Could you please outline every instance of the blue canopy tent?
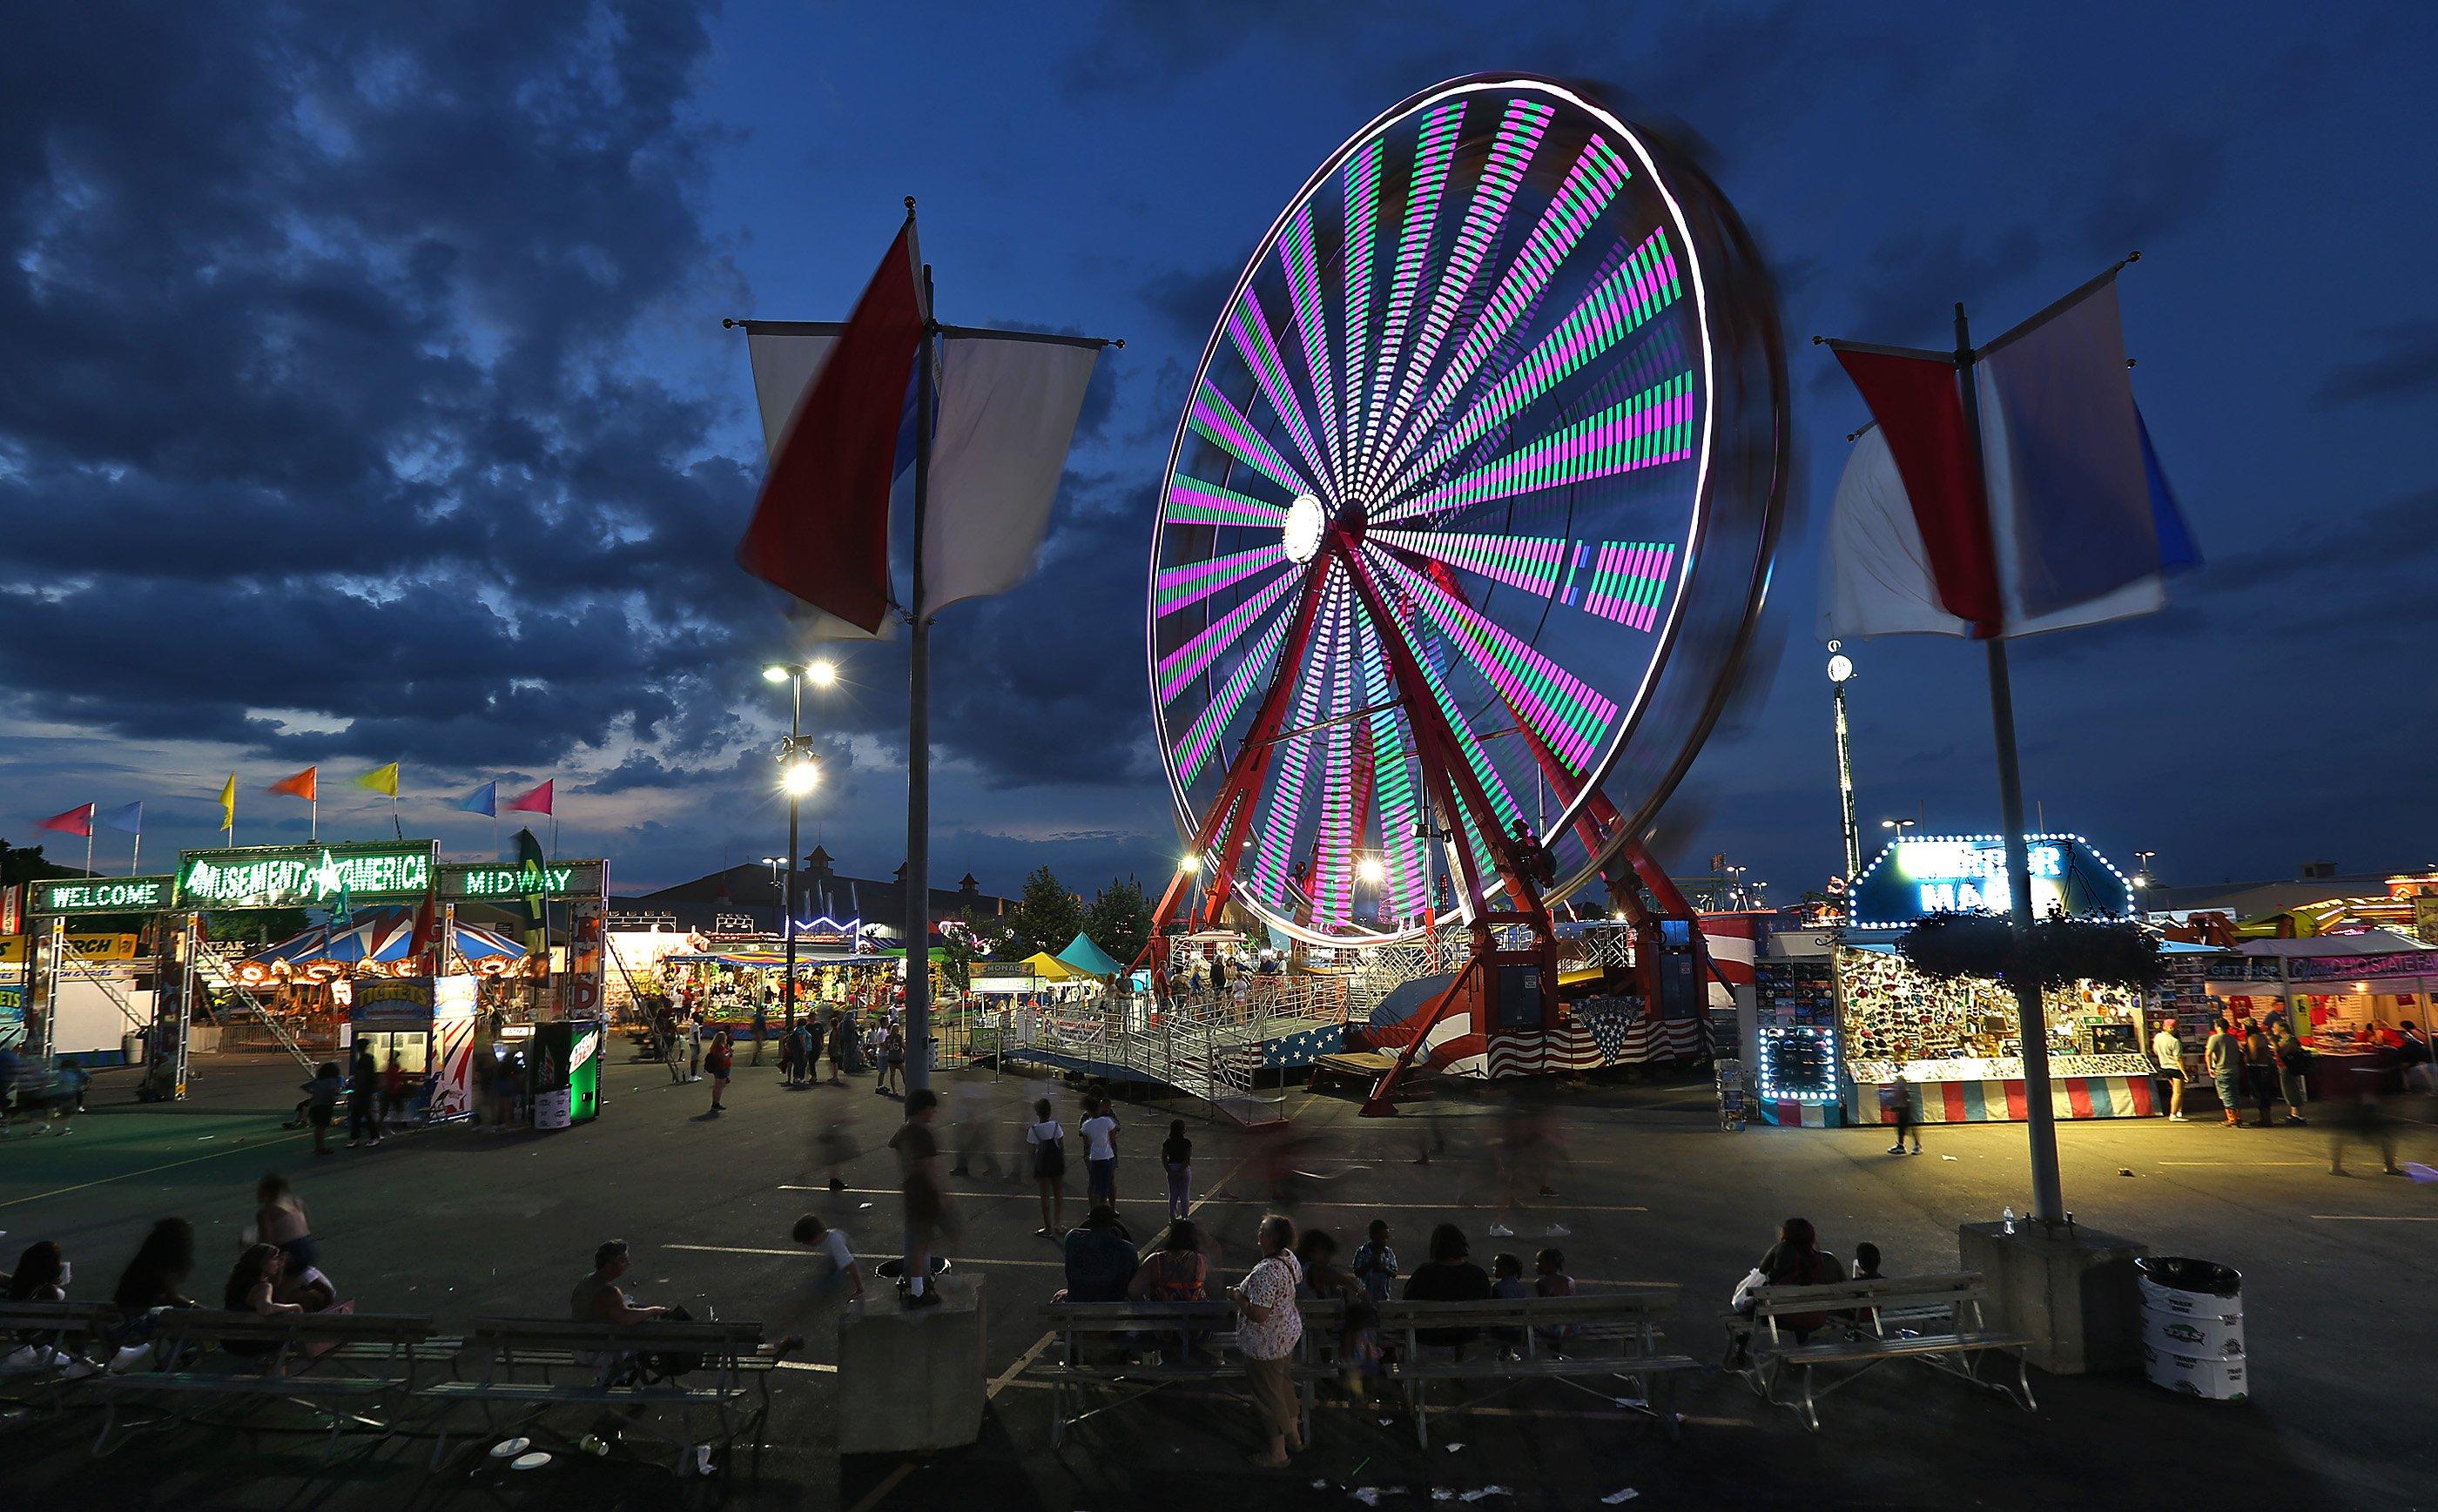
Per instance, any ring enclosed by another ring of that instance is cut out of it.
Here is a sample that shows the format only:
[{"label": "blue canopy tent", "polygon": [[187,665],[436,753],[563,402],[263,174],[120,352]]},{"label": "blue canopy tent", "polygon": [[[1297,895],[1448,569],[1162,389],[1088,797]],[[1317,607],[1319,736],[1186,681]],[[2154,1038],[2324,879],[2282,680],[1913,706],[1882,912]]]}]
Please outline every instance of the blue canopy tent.
[{"label": "blue canopy tent", "polygon": [[1079,932],[1066,948],[1057,954],[1057,959],[1069,966],[1096,977],[1124,975],[1128,968],[1111,957],[1086,934]]}]

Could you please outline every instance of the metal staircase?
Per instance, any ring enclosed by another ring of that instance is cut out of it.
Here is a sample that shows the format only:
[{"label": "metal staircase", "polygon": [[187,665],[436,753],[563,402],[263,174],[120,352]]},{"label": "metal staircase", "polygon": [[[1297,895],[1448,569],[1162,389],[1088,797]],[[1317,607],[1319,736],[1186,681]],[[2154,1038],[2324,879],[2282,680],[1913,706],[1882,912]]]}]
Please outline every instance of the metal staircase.
[{"label": "metal staircase", "polygon": [[267,1029],[275,1042],[311,1074],[318,1065],[276,1015],[238,980],[227,959],[207,942],[198,941],[195,953],[196,973],[205,988],[204,1000],[215,1021],[224,1023],[211,1000],[214,993],[225,993],[228,1001],[250,1013]]}]

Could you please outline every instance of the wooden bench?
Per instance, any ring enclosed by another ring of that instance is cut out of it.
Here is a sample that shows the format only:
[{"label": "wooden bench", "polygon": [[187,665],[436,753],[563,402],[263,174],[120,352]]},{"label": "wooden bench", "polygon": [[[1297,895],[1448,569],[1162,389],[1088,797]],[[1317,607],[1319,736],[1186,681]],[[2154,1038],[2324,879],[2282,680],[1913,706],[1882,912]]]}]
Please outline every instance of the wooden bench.
[{"label": "wooden bench", "polygon": [[[45,1407],[56,1407],[70,1387],[97,1373],[114,1353],[111,1342],[125,1324],[121,1312],[110,1304],[16,1302],[0,1301],[0,1393]],[[31,1360],[18,1358],[29,1346],[34,1353]]]},{"label": "wooden bench", "polygon": [[[1387,1378],[1402,1386],[1421,1447],[1428,1448],[1429,1386],[1439,1381],[1496,1382],[1502,1389],[1537,1380],[1559,1380],[1581,1390],[1586,1378],[1612,1378],[1634,1382],[1644,1410],[1652,1414],[1672,1440],[1681,1431],[1670,1405],[1674,1376],[1702,1368],[1687,1355],[1662,1353],[1661,1320],[1675,1310],[1676,1287],[1654,1284],[1569,1296],[1468,1302],[1386,1301],[1379,1305],[1381,1343],[1396,1351]],[[1472,1335],[1460,1344],[1427,1344],[1422,1335],[1457,1330]],[[1477,1396],[1465,1404],[1475,1407],[1489,1398]]]},{"label": "wooden bench", "polygon": [[351,1425],[388,1432],[388,1423],[368,1415],[414,1388],[419,1373],[435,1365],[448,1347],[436,1339],[431,1316],[336,1313],[271,1315],[200,1310],[168,1310],[159,1314],[153,1338],[173,1363],[168,1367],[88,1377],[80,1386],[109,1404],[93,1451],[106,1454],[121,1423],[121,1405],[133,1398],[167,1398],[175,1405],[160,1422],[188,1421],[193,1409],[220,1400],[286,1400],[330,1415],[327,1456],[343,1429]]},{"label": "wooden bench", "polygon": [[[1749,1313],[1730,1311],[1724,1318],[1730,1343],[1728,1363],[1764,1400],[1794,1410],[1815,1433],[1820,1427],[1816,1399],[1888,1360],[1911,1359],[2015,1398],[2026,1411],[2036,1410],[2024,1357],[2028,1337],[1990,1329],[1983,1313],[1988,1292],[1977,1272],[1810,1285],[1765,1286],[1755,1290]],[[1982,1375],[1983,1361],[2013,1356],[2015,1383]],[[1827,1322],[1800,1341],[1786,1319],[1827,1313]],[[1821,1366],[1855,1367],[1824,1385],[1815,1385],[1814,1373]]]},{"label": "wooden bench", "polygon": [[[415,1396],[442,1409],[442,1424],[432,1463],[442,1464],[448,1445],[447,1412],[467,1404],[480,1407],[486,1434],[500,1437],[509,1427],[535,1422],[556,1408],[589,1407],[596,1417],[612,1415],[675,1446],[682,1456],[696,1443],[718,1443],[724,1454],[733,1448],[740,1427],[738,1405],[751,1395],[758,1398],[741,1425],[758,1435],[769,1411],[769,1378],[779,1357],[762,1348],[762,1324],[715,1321],[649,1321],[629,1326],[532,1319],[476,1319],[455,1357],[450,1377],[418,1386]],[[642,1420],[651,1411],[668,1408],[680,1415],[677,1437],[652,1429]],[[699,1363],[677,1376],[663,1377],[651,1366],[654,1357],[688,1356]],[[708,1412],[717,1424],[716,1435],[693,1433],[696,1413]]]},{"label": "wooden bench", "polygon": [[[1068,1428],[1100,1413],[1171,1386],[1242,1381],[1247,1373],[1236,1332],[1238,1314],[1231,1301],[1218,1299],[1196,1302],[1138,1301],[1047,1304],[1042,1312],[1057,1345],[1021,1370],[1020,1378],[1051,1387],[1051,1444],[1060,1444]],[[1313,1382],[1336,1376],[1335,1351],[1344,1306],[1334,1298],[1298,1301],[1304,1327],[1293,1369],[1308,1432]],[[1118,1399],[1069,1414],[1095,1392],[1122,1392]]]}]

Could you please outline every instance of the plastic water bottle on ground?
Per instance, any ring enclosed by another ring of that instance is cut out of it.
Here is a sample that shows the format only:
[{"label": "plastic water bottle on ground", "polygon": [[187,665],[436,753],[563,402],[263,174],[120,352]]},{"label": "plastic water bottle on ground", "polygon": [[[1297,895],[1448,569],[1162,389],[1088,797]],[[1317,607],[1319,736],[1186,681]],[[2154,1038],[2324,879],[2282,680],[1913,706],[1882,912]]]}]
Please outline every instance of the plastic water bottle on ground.
[{"label": "plastic water bottle on ground", "polygon": [[2016,1223],[2015,1215],[2010,1204],[2005,1208],[2002,1216],[2005,1234],[2011,1236],[2016,1232]]}]

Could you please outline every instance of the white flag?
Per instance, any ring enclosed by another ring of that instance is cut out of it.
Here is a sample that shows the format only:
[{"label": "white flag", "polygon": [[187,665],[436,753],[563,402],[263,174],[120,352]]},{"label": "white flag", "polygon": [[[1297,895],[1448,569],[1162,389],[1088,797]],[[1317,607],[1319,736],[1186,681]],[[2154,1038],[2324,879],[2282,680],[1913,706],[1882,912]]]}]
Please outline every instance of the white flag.
[{"label": "white flag", "polygon": [[1046,531],[1084,398],[1102,343],[1071,338],[994,335],[954,330],[944,342],[942,391],[932,451],[923,540],[924,593],[920,612],[927,616],[962,600],[1005,591],[1028,578]]}]

